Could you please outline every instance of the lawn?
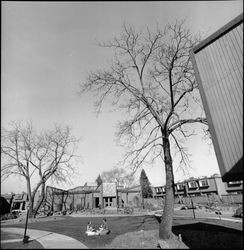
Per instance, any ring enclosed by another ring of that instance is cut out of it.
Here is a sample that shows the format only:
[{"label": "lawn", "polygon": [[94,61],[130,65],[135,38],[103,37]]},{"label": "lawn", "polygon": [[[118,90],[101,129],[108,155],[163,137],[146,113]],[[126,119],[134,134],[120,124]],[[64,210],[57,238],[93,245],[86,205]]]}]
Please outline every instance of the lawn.
[{"label": "lawn", "polygon": [[[159,225],[157,219],[153,216],[146,216],[106,217],[111,230],[111,234],[104,236],[97,236],[89,237],[85,234],[86,226],[90,219],[95,228],[98,228],[102,221],[102,217],[77,217],[63,216],[51,221],[43,220],[28,225],[28,228],[33,229],[44,230],[67,235],[80,241],[90,248],[136,248],[157,248],[158,230]],[[183,242],[190,248],[241,248],[243,240],[242,235],[242,223],[237,223],[226,221],[213,221],[205,219],[175,218],[174,221],[173,231],[175,235],[181,234]],[[9,226],[20,227],[24,227],[24,224],[9,225]]]},{"label": "lawn", "polygon": [[[80,241],[90,248],[95,248],[103,246],[111,243],[114,238],[119,235],[134,231],[157,229],[158,227],[158,223],[156,219],[152,216],[118,217],[107,217],[107,221],[109,225],[111,232],[109,235],[103,236],[96,236],[92,237],[85,234],[87,224],[90,219],[94,227],[94,228],[98,228],[102,222],[102,217],[85,218],[83,217],[74,217],[64,216],[62,220],[59,219],[60,217],[56,220],[50,221],[40,220],[40,222],[30,223],[27,228],[33,229],[44,230],[62,234],[72,237]],[[16,224],[10,226],[19,227],[24,227],[24,224]],[[28,229],[27,232],[28,235]]]}]

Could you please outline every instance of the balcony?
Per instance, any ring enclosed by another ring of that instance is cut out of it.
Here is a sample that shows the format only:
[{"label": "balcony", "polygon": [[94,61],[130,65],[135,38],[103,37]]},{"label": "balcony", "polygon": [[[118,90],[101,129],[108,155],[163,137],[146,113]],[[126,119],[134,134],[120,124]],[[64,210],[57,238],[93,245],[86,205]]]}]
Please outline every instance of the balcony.
[{"label": "balcony", "polygon": [[198,185],[197,185],[196,181],[190,181],[192,182],[188,182],[188,188],[191,189],[197,189]]},{"label": "balcony", "polygon": [[202,180],[199,180],[199,188],[208,188],[209,186],[208,180],[206,179]]}]

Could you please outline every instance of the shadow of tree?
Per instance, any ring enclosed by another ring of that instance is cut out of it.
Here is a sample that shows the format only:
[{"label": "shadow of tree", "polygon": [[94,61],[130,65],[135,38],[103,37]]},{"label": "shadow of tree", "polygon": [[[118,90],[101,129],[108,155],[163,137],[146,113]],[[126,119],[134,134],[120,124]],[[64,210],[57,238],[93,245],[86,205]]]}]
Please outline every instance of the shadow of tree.
[{"label": "shadow of tree", "polygon": [[173,226],[173,233],[177,235],[181,234],[182,240],[190,249],[194,248],[195,249],[227,249],[231,248],[232,249],[242,249],[243,245],[243,240],[242,231],[222,226],[205,223],[201,222],[196,223]]}]

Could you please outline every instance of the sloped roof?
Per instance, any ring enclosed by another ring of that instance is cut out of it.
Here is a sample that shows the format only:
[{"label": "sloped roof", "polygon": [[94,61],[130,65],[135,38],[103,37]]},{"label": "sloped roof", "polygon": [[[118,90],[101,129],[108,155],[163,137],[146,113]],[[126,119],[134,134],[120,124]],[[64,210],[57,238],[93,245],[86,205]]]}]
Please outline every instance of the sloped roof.
[{"label": "sloped roof", "polygon": [[121,192],[134,191],[141,191],[141,186],[139,185],[135,185],[137,186],[127,187],[129,188],[120,189]]},{"label": "sloped roof", "polygon": [[4,194],[0,196],[3,197],[7,200],[11,200],[9,199],[13,198],[14,194]]}]

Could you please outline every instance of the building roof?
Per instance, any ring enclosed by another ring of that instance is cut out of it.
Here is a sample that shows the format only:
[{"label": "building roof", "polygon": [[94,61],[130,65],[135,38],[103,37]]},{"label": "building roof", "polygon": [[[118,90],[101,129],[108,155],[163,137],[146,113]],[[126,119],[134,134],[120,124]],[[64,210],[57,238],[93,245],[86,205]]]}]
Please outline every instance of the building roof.
[{"label": "building roof", "polygon": [[96,186],[97,188],[97,183],[95,182],[87,182],[83,185],[86,186]]},{"label": "building roof", "polygon": [[121,189],[119,190],[123,192],[132,191],[141,191],[141,186],[140,185],[136,185],[131,187]]}]

